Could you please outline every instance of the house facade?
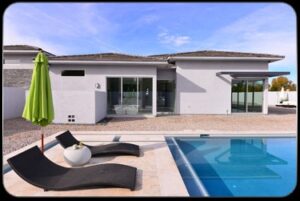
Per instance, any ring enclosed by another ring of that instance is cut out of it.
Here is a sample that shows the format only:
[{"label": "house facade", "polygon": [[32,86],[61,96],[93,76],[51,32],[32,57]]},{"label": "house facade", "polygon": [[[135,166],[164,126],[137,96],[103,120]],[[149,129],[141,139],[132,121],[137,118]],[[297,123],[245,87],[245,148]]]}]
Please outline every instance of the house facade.
[{"label": "house facade", "polygon": [[[4,108],[3,115],[3,119],[10,119],[14,118],[21,117],[23,110],[25,102],[25,93],[29,88],[33,70],[34,65],[33,60],[37,54],[40,48],[26,45],[11,45],[3,47],[2,74],[2,80],[3,102]],[[49,57],[54,55],[50,53],[45,51],[45,52]]]},{"label": "house facade", "polygon": [[[26,45],[10,45],[3,47],[3,64],[2,66],[3,84],[4,87],[17,87],[25,89],[28,89],[30,85],[30,82],[34,65],[33,64],[33,60],[37,54],[40,48]],[[45,51],[46,55],[48,56],[55,56],[50,53]]]},{"label": "house facade", "polygon": [[279,55],[217,51],[197,51],[172,54],[140,56],[112,53],[58,56],[48,54],[50,75],[54,104],[55,116],[54,123],[71,123],[94,124],[106,117],[133,117],[140,116],[153,117],[158,115],[173,114],[224,114],[247,113],[268,114],[268,78],[276,76],[289,74],[289,72],[269,72],[268,64],[285,58]]}]

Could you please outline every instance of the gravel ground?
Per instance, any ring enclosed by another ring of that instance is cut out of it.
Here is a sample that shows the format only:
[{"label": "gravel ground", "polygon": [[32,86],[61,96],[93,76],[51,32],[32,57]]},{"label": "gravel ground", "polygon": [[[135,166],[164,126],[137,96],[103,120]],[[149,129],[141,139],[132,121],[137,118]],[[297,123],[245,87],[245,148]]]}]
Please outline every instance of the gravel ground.
[{"label": "gravel ground", "polygon": [[[44,128],[45,137],[56,133],[63,130],[86,131],[169,131],[192,130],[200,129],[201,130],[243,131],[280,131],[287,131],[296,132],[297,128],[297,123],[296,108],[280,108],[270,107],[269,111],[269,115],[240,114],[228,115],[185,115],[161,116],[154,118],[114,118],[105,123],[98,123],[95,125],[82,125],[78,124],[74,125],[66,124],[51,124]],[[3,153],[4,155],[23,147],[40,139],[40,127],[32,124],[20,118],[14,118],[16,119],[5,120],[3,128],[4,132],[3,141]]]}]

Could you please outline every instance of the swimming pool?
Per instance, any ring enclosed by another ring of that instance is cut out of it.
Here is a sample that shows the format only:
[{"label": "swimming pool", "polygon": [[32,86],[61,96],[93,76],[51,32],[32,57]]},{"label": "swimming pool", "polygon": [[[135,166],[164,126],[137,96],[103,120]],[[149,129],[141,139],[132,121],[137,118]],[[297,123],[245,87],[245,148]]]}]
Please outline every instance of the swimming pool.
[{"label": "swimming pool", "polygon": [[297,150],[295,137],[214,137],[165,137],[189,193],[192,196],[228,197],[273,196],[285,196],[292,192],[296,184],[296,154]]}]

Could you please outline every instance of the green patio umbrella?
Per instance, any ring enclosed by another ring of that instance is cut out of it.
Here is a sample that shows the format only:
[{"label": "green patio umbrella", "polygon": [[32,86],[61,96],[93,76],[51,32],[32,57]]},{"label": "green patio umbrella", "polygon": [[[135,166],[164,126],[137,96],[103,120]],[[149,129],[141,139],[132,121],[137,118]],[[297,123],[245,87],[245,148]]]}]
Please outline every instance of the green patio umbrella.
[{"label": "green patio umbrella", "polygon": [[22,117],[36,125],[41,125],[41,150],[44,151],[44,145],[43,141],[44,135],[42,129],[42,127],[46,126],[51,123],[54,118],[54,113],[52,97],[50,79],[48,69],[48,59],[41,49],[40,50],[36,57],[34,61],[34,67],[29,91],[23,112]]}]

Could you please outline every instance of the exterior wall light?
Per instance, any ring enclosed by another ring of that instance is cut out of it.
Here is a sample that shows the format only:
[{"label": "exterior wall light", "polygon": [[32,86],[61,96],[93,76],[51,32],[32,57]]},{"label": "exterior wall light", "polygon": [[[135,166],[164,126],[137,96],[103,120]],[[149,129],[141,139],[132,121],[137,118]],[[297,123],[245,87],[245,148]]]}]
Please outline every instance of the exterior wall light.
[{"label": "exterior wall light", "polygon": [[101,87],[102,86],[98,83],[96,83],[95,86],[97,89],[100,89]]}]

